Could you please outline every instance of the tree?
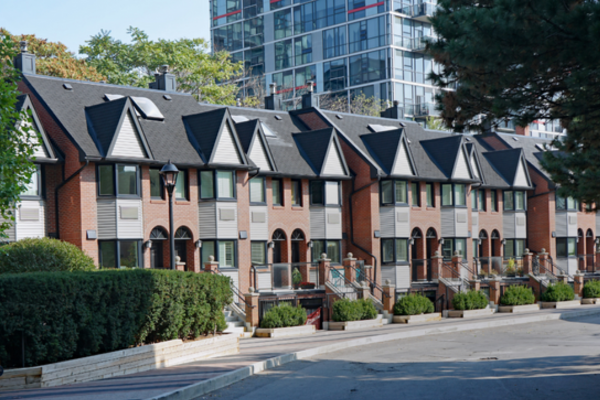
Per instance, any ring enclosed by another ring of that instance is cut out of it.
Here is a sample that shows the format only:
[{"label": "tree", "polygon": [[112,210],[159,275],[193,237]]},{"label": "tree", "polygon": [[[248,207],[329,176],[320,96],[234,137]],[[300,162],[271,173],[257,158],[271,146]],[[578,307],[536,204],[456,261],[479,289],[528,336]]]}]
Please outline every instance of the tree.
[{"label": "tree", "polygon": [[352,97],[349,104],[346,95],[340,96],[332,96],[329,94],[320,95],[320,108],[333,111],[379,117],[381,112],[385,110],[386,106],[386,102],[382,100],[372,97],[367,98],[365,94],[363,93]]},{"label": "tree", "polygon": [[19,94],[17,84],[19,77],[18,71],[14,68],[12,60],[17,53],[15,42],[7,34],[1,33],[0,38],[0,71],[1,75],[0,82],[0,236],[5,237],[4,233],[14,220],[13,209],[21,194],[25,189],[34,171],[34,166],[30,159],[33,155],[33,145],[37,134],[21,122],[25,121],[32,122],[31,117],[24,113],[19,113],[15,108]]},{"label": "tree", "polygon": [[438,117],[430,116],[426,118],[426,128],[432,130],[447,130],[443,120]]},{"label": "tree", "polygon": [[434,30],[439,34],[439,40],[428,43],[428,49],[442,68],[439,74],[430,74],[436,85],[446,88],[456,87],[456,91],[443,91],[438,97],[439,108],[446,124],[457,131],[474,128],[481,130],[492,121],[508,118],[513,119],[517,125],[524,126],[537,119],[558,119],[568,132],[566,140],[552,143],[559,151],[545,153],[542,163],[553,179],[560,186],[559,195],[569,194],[588,204],[600,204],[600,51],[600,2],[593,0],[440,0],[438,10],[432,19]]},{"label": "tree", "polygon": [[7,30],[0,28],[0,36],[9,36],[14,43],[18,43],[21,41],[28,41],[28,50],[36,55],[36,73],[43,75],[64,78],[79,80],[86,80],[98,82],[107,79],[102,75],[93,67],[88,65],[84,59],[77,59],[73,53],[68,51],[66,46],[60,42],[56,43],[44,39],[38,38],[34,35],[30,34],[18,35],[11,35]]},{"label": "tree", "polygon": [[107,77],[109,83],[147,88],[149,83],[154,81],[154,73],[163,65],[169,65],[171,72],[176,76],[180,90],[194,95],[198,101],[203,101],[215,104],[235,104],[235,99],[239,89],[234,80],[240,77],[242,72],[242,63],[231,63],[229,53],[222,51],[211,55],[207,52],[209,44],[202,38],[152,41],[144,31],[131,26],[127,31],[131,38],[131,43],[124,43],[112,37],[109,31],[102,31],[87,41],[85,46],[80,46],[79,53],[87,56],[87,62]]}]

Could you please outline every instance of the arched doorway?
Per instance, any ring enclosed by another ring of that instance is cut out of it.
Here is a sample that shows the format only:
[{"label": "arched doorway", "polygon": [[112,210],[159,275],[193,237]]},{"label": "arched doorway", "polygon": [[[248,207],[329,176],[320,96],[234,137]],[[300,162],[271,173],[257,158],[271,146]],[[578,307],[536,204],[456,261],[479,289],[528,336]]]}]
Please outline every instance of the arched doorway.
[{"label": "arched doorway", "polygon": [[427,278],[430,282],[433,279],[432,274],[432,258],[437,250],[439,245],[438,240],[437,233],[434,228],[429,228],[426,233],[425,240],[426,238],[426,259],[428,260],[427,265]]},{"label": "arched doorway", "polygon": [[479,241],[478,246],[478,255],[477,259],[478,275],[484,270],[488,275],[490,272],[490,240],[486,231],[485,230],[481,230],[478,237]]},{"label": "arched doorway", "polygon": [[424,268],[425,264],[423,250],[423,236],[421,230],[418,228],[414,228],[411,234],[409,243],[411,244],[411,258],[412,280],[414,281],[421,280],[425,279],[425,274]]},{"label": "arched doorway", "polygon": [[491,234],[491,256],[494,257],[500,257],[501,253],[501,244],[499,232],[497,230],[493,230]]},{"label": "arched doorway", "polygon": [[166,230],[161,227],[156,227],[151,231],[150,236],[151,247],[150,250],[150,265],[152,269],[164,269],[164,246],[167,242],[168,238]]},{"label": "arched doorway", "polygon": [[594,271],[594,261],[595,245],[594,234],[592,230],[588,229],[586,233],[586,239],[585,237],[586,247],[586,266],[588,271]]},{"label": "arched doorway", "polygon": [[185,270],[188,271],[188,256],[187,245],[192,241],[192,236],[188,228],[184,227],[180,227],[176,232],[174,237],[175,243],[175,256],[180,258],[180,262],[185,263]]},{"label": "arched doorway", "polygon": [[283,263],[284,255],[287,262],[287,254],[284,254],[286,238],[285,232],[281,229],[277,229],[272,235],[273,249],[273,263]]},{"label": "arched doorway", "polygon": [[302,257],[302,248],[305,241],[305,237],[303,232],[299,228],[293,231],[291,238],[292,262],[293,263],[297,263],[302,262],[305,257]]}]

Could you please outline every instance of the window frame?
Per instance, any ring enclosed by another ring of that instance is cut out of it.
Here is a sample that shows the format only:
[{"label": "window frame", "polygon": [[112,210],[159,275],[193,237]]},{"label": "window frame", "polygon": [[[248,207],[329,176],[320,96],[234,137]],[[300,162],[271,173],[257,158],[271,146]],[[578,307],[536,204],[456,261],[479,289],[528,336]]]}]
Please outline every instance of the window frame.
[{"label": "window frame", "polygon": [[[526,191],[518,190],[503,190],[503,211],[510,211],[523,212],[527,211],[527,198]],[[517,193],[522,194],[523,198],[523,209],[517,209]],[[507,197],[507,193],[512,193],[512,195],[508,196],[512,202],[512,208],[507,208],[507,203],[506,201]]]},{"label": "window frame", "polygon": [[[516,251],[516,246],[517,242],[522,242],[522,250],[524,251],[526,247],[526,239],[519,238],[516,238],[512,239],[505,239],[505,243],[503,246],[503,258],[522,258],[523,254],[519,255],[515,255]],[[506,247],[508,243],[512,243],[513,254],[508,256],[507,257],[506,251]]]},{"label": "window frame", "polygon": [[[264,265],[268,264],[268,242],[266,241],[258,241],[254,240],[256,241],[251,241],[251,247],[250,245],[251,251],[251,258],[250,256],[251,261],[251,265]],[[252,245],[255,244],[261,244],[262,246],[263,256],[264,262],[260,264],[255,264],[254,260],[253,259],[253,249]]]},{"label": "window frame", "polygon": [[[150,188],[150,198],[156,200],[165,200],[165,189],[163,180],[161,175],[160,174],[160,168],[149,168]],[[154,196],[152,194],[152,176],[151,172],[154,171],[158,171],[158,177],[160,192],[160,197]]]},{"label": "window frame", "polygon": [[183,186],[184,184],[184,196],[183,198],[177,197],[176,184],[173,191],[175,201],[189,201],[190,198],[189,193],[189,170],[185,169],[180,169],[177,178],[178,181],[182,176],[184,180]]},{"label": "window frame", "polygon": [[478,189],[478,209],[476,209],[480,212],[486,212],[487,210],[487,201],[486,190],[484,189]]},{"label": "window frame", "polygon": [[[335,240],[321,239],[314,239],[310,242],[319,242],[323,244],[324,253],[328,254],[328,256],[331,260],[331,263],[335,265],[341,265],[342,261],[342,240],[334,239]],[[330,242],[336,242],[339,247],[338,256],[339,262],[330,257],[327,251],[329,241]],[[311,258],[312,262],[319,262],[321,254],[315,254],[314,247],[314,243],[312,248],[311,246]]]},{"label": "window frame", "polygon": [[36,170],[32,176],[37,174],[37,195],[32,195],[22,194],[18,197],[21,199],[28,200],[41,200],[45,198],[45,192],[43,182],[45,179],[45,170],[42,164],[36,164]]},{"label": "window frame", "polygon": [[411,187],[411,206],[414,207],[420,207],[421,205],[420,192],[420,182],[416,181],[418,182],[411,182],[410,189]]},{"label": "window frame", "polygon": [[[142,244],[143,240],[139,239],[111,239],[107,240],[98,240],[99,269],[108,269],[115,268],[113,269],[127,268],[121,266],[121,242],[125,241],[130,242],[137,242],[137,248],[138,266],[132,268],[144,268],[144,259],[142,249]],[[101,243],[114,243],[115,255],[115,266],[111,267],[103,267],[103,257],[101,249]]]},{"label": "window frame", "polygon": [[[559,196],[557,193],[555,196],[555,206],[556,210],[561,211],[580,211],[580,202],[576,199],[575,199],[571,196],[565,197]],[[559,207],[559,198],[564,203],[564,207]],[[570,208],[569,205],[569,200],[570,200],[574,203],[574,208]]]},{"label": "window frame", "polygon": [[[237,179],[236,175],[235,170],[219,169],[209,170],[199,170],[197,174],[198,184],[199,197],[199,201],[210,201],[237,202]],[[230,172],[232,176],[233,197],[220,197],[220,193],[218,192],[217,173],[219,172]],[[213,197],[202,197],[202,173],[207,171],[212,171],[212,181]]]},{"label": "window frame", "polygon": [[[405,265],[410,263],[410,253],[409,255],[410,250],[408,242],[410,238],[381,238],[381,259],[382,265],[392,265],[390,264],[399,265]],[[389,261],[384,259],[384,243],[389,241],[393,241],[393,261]],[[406,245],[406,260],[398,260],[398,243],[403,241]]]},{"label": "window frame", "polygon": [[[379,187],[380,203],[382,205],[408,206],[409,206],[409,198],[411,197],[409,194],[409,188],[408,181],[399,179],[388,179],[384,180],[381,180]],[[392,198],[392,202],[384,202],[383,190],[383,186],[384,182],[391,182]],[[406,196],[406,202],[398,202],[397,195],[397,184],[404,184]]]},{"label": "window frame", "polygon": [[[441,183],[441,207],[445,207],[467,208],[467,185],[460,183]],[[464,195],[464,205],[457,205],[456,197],[456,188],[461,185],[464,189],[463,191]],[[444,192],[443,194],[444,187],[448,187],[446,186],[450,186],[451,196],[451,204],[444,204]]]},{"label": "window frame", "polygon": [[[238,244],[238,239],[208,239],[206,240],[202,240],[202,245],[200,253],[200,258],[201,262],[204,258],[203,252],[205,247],[204,246],[205,243],[213,243],[214,247],[214,252],[213,256],[215,257],[215,261],[219,263],[219,268],[227,269],[230,268],[235,269],[239,269]],[[219,246],[220,242],[233,242],[234,266],[221,266],[221,263],[219,253]],[[204,268],[203,264],[201,268]]]},{"label": "window frame", "polygon": [[[342,200],[341,181],[329,180],[312,180],[309,185],[310,205],[313,206],[335,207],[339,207],[343,204]],[[328,204],[326,189],[326,182],[337,183],[338,191],[338,204]],[[313,185],[320,182],[323,196],[323,203],[313,203]]]},{"label": "window frame", "polygon": [[[255,176],[250,179],[248,184],[249,194],[250,205],[265,205],[267,204],[266,183],[266,177],[262,176]],[[251,181],[257,182],[262,181],[262,200],[264,201],[256,202],[257,201],[252,201],[252,186]]]},{"label": "window frame", "polygon": [[[136,164],[124,163],[102,163],[96,165],[96,184],[97,188],[96,192],[98,198],[128,198],[137,199],[141,198],[140,166]],[[136,168],[136,195],[126,194],[119,194],[118,173],[118,166],[132,166]],[[100,194],[100,167],[108,166],[112,167],[112,176],[113,180],[112,185],[112,194]]]},{"label": "window frame", "polygon": [[[284,183],[283,179],[279,178],[272,178],[271,180],[272,200],[272,205],[275,206],[279,206],[283,207],[285,202],[284,197],[284,192],[283,187]],[[275,202],[275,195],[274,182],[277,182],[279,187],[278,189],[278,193],[280,200],[279,204]]]},{"label": "window frame", "polygon": [[[555,241],[556,249],[557,253],[556,254],[557,258],[573,258],[577,257],[577,238],[575,237],[557,237]],[[559,250],[559,241],[564,241],[566,253],[566,255],[559,255],[558,248]],[[573,243],[574,252],[571,256],[569,253],[569,242]]]},{"label": "window frame", "polygon": [[[303,205],[302,184],[302,180],[298,179],[292,179],[291,181],[291,185],[290,189],[291,193],[291,202],[292,207],[302,207]],[[297,193],[297,198],[294,197],[293,189],[294,183],[297,183],[298,187]]]},{"label": "window frame", "polygon": [[[427,205],[425,205],[429,208],[435,208],[435,185],[432,183],[426,183],[426,201]],[[430,189],[429,191],[428,193],[428,189]]]},{"label": "window frame", "polygon": [[452,237],[450,238],[444,238],[444,243],[445,245],[448,241],[452,241],[452,245],[451,254],[449,258],[444,255],[444,245],[442,245],[442,250],[441,254],[444,260],[451,260],[457,248],[456,243],[457,245],[457,240],[465,241],[464,242],[464,254],[460,254],[463,259],[467,259],[467,238],[459,237]]},{"label": "window frame", "polygon": [[490,192],[491,198],[491,212],[499,212],[498,198],[497,191],[496,189],[492,189]]}]

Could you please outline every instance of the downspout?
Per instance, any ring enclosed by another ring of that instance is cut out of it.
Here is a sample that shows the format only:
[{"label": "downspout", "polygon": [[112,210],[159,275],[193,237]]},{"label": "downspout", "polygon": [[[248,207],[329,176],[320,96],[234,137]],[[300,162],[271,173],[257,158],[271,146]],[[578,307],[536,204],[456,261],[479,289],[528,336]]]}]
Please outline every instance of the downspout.
[{"label": "downspout", "polygon": [[[55,188],[55,211],[56,231],[57,239],[60,238],[59,219],[59,193],[60,189],[64,186],[76,176],[82,172],[89,164],[89,160],[86,160],[85,164],[66,179]],[[64,178],[64,166],[63,168],[63,180]]]},{"label": "downspout", "polygon": [[353,174],[352,185],[352,192],[350,193],[349,200],[350,224],[350,231],[351,241],[352,245],[356,247],[367,254],[374,259],[374,270],[373,281],[376,282],[377,278],[377,257],[367,250],[361,246],[356,243],[354,239],[353,219],[352,200],[353,196],[359,192],[379,182],[381,178],[378,174],[377,180],[361,187],[355,190],[355,179],[357,175]]}]

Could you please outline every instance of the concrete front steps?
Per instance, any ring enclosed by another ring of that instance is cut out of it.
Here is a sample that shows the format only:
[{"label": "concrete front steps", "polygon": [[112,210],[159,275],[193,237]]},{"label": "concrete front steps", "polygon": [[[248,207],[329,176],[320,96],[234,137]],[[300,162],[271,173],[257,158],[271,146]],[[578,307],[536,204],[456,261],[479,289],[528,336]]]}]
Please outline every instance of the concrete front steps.
[{"label": "concrete front steps", "polygon": [[243,321],[236,315],[227,307],[226,307],[224,311],[225,319],[227,324],[227,328],[222,332],[227,333],[232,333],[241,338],[250,337],[252,336],[252,332],[245,332],[245,321]]}]

